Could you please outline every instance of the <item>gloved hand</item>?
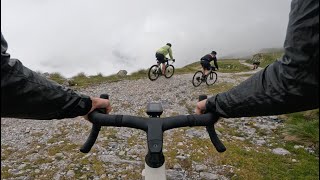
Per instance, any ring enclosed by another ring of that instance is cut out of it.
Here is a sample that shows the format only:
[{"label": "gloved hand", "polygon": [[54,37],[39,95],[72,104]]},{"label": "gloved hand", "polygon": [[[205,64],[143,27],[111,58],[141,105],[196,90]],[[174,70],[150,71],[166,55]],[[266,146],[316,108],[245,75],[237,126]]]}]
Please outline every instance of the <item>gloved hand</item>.
[{"label": "gloved hand", "polygon": [[175,59],[172,59],[173,62],[175,62]]}]

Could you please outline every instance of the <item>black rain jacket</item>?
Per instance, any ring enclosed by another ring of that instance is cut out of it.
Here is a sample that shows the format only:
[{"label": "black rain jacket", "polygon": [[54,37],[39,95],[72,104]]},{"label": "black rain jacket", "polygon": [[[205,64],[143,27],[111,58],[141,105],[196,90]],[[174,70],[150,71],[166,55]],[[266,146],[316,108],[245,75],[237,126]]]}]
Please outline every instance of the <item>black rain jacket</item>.
[{"label": "black rain jacket", "polygon": [[209,54],[206,55],[201,58],[201,61],[208,61],[210,63],[212,61],[214,61],[214,64],[217,69],[219,69],[217,61],[217,58],[215,57],[213,57]]},{"label": "black rain jacket", "polygon": [[76,92],[68,88],[64,87],[53,81],[49,80],[35,72],[27,68],[17,59],[11,59],[9,54],[7,52],[7,44],[1,32],[1,117],[9,117],[31,119],[56,119],[71,118],[84,115],[88,113],[92,106],[92,103],[90,97],[76,93]]},{"label": "black rain jacket", "polygon": [[227,92],[221,93],[209,98],[206,105],[207,110],[216,113],[221,117],[242,117],[285,114],[288,113],[301,111],[319,108],[319,16],[319,0],[293,0],[291,3],[291,9],[284,47],[285,51],[281,59],[277,60],[242,83]]}]

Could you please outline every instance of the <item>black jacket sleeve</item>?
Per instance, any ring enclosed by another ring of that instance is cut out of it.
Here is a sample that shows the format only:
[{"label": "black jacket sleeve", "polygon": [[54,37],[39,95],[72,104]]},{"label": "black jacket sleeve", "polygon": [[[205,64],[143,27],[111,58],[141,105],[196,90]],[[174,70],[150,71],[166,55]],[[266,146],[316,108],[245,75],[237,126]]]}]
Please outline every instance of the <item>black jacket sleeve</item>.
[{"label": "black jacket sleeve", "polygon": [[207,110],[218,113],[222,117],[239,117],[283,114],[319,108],[319,98],[318,94],[319,90],[319,0],[292,0],[291,9],[284,47],[285,51],[284,56],[267,67],[254,75],[242,83],[227,92],[218,94],[208,99],[206,106]]},{"label": "black jacket sleeve", "polygon": [[215,67],[218,69],[219,69],[217,61],[217,58],[215,56],[213,59]]},{"label": "black jacket sleeve", "polygon": [[1,32],[1,117],[8,117],[32,119],[55,119],[70,118],[87,114],[91,108],[92,104],[90,97],[79,94],[72,90],[62,86],[55,82],[50,80],[27,68],[18,60],[9,58],[11,57],[7,52],[7,44]]}]

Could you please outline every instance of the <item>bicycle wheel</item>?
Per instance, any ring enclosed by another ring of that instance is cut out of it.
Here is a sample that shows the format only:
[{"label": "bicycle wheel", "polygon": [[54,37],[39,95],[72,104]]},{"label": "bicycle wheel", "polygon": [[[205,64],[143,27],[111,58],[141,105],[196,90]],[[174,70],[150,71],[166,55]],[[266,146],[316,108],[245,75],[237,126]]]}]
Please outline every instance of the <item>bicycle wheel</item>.
[{"label": "bicycle wheel", "polygon": [[202,83],[202,79],[203,73],[202,71],[198,71],[194,74],[193,78],[192,83],[195,87],[197,87]]},{"label": "bicycle wheel", "polygon": [[168,78],[172,77],[174,73],[174,71],[175,69],[173,65],[168,65],[170,66],[166,66],[165,73],[165,77]]},{"label": "bicycle wheel", "polygon": [[158,65],[154,65],[150,67],[148,74],[149,79],[152,81],[156,80],[159,76],[160,75],[159,72],[160,69],[159,69]]},{"label": "bicycle wheel", "polygon": [[209,87],[209,85],[213,85],[217,80],[217,73],[212,71],[208,74],[208,75],[206,79],[206,83]]}]

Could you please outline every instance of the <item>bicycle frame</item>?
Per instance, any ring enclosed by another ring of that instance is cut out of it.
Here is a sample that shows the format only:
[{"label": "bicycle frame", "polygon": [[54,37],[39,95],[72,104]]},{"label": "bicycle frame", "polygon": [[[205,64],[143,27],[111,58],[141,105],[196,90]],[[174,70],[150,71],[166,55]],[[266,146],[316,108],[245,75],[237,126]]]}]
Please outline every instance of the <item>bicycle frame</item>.
[{"label": "bicycle frame", "polygon": [[[165,158],[162,151],[163,143],[163,135],[164,131],[176,128],[190,126],[206,126],[211,141],[216,148],[218,152],[224,152],[226,149],[219,139],[216,133],[213,124],[219,119],[213,114],[209,113],[201,115],[182,115],[173,117],[161,118],[160,117],[163,111],[161,103],[149,103],[147,107],[147,113],[150,118],[124,115],[111,115],[100,113],[97,110],[88,115],[89,121],[93,123],[91,132],[87,140],[80,150],[81,152],[86,153],[90,151],[96,140],[100,130],[101,126],[105,126],[128,127],[142,130],[147,133],[147,138],[148,152],[145,158],[145,168],[142,172],[142,176],[147,180],[154,180],[152,179],[162,180],[166,180],[165,163]],[[205,96],[201,96],[198,100],[202,100]],[[103,95],[99,97],[109,97],[105,95]]]},{"label": "bicycle frame", "polygon": [[208,74],[212,73],[210,72],[215,72],[216,70],[216,69],[213,65],[212,67],[211,65],[210,70],[208,70]]},{"label": "bicycle frame", "polygon": [[[192,79],[192,85],[193,83],[194,87],[196,87],[200,86],[201,83],[204,82],[209,86],[214,84],[217,80],[217,75],[215,68],[216,67],[211,66],[210,70],[208,70],[208,74],[204,76],[204,71],[203,69],[195,72]],[[208,80],[209,77],[209,82]],[[215,81],[212,81],[213,80]]]},{"label": "bicycle frame", "polygon": [[[165,64],[165,66],[173,65],[172,64],[176,61],[172,61],[172,62],[170,65],[169,60],[167,57],[164,64]],[[160,63],[158,60],[157,63],[157,64],[160,69],[162,69],[161,64],[162,64],[164,63]]]}]

